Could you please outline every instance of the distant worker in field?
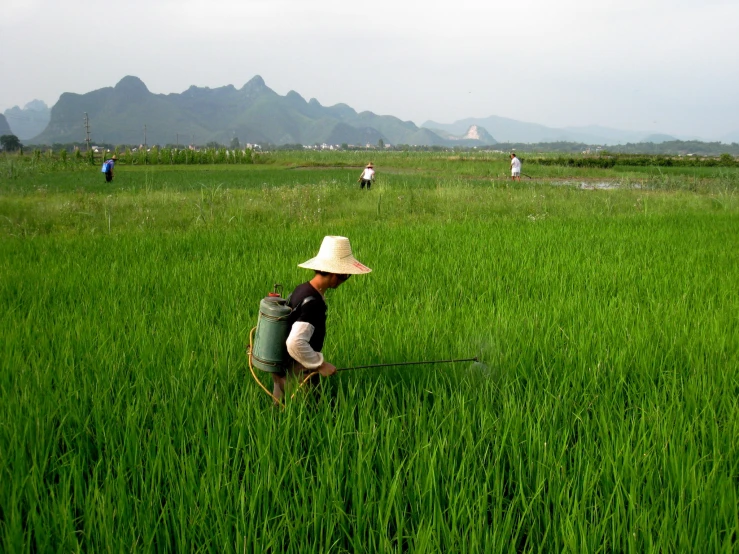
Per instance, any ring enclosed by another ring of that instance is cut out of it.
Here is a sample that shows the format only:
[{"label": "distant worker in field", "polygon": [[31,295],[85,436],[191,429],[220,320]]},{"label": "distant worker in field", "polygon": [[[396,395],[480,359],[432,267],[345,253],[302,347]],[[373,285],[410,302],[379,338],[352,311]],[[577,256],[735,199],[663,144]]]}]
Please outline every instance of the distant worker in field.
[{"label": "distant worker in field", "polygon": [[110,159],[106,160],[103,165],[102,170],[105,175],[106,182],[112,182],[114,175],[114,167],[115,163],[118,159],[116,155],[113,155]]},{"label": "distant worker in field", "polygon": [[517,157],[515,153],[510,153],[511,161],[511,176],[512,180],[516,181],[520,181],[521,169],[521,161]]},{"label": "distant worker in field", "polygon": [[369,162],[363,171],[358,181],[360,181],[360,189],[365,189],[365,185],[368,191],[369,190],[374,179],[375,175],[374,167],[372,163],[373,162]]},{"label": "distant worker in field", "polygon": [[[305,378],[311,373],[317,372],[324,377],[328,377],[337,372],[336,367],[324,359],[322,352],[326,331],[326,317],[327,307],[324,295],[328,289],[335,289],[348,280],[352,274],[367,274],[372,270],[354,258],[348,238],[339,236],[325,236],[317,256],[297,266],[314,270],[315,274],[311,280],[298,286],[289,297],[289,306],[293,310],[290,316],[291,328],[286,343],[288,353],[294,362],[291,374]],[[273,373],[273,396],[279,400],[283,397],[288,372]]]}]

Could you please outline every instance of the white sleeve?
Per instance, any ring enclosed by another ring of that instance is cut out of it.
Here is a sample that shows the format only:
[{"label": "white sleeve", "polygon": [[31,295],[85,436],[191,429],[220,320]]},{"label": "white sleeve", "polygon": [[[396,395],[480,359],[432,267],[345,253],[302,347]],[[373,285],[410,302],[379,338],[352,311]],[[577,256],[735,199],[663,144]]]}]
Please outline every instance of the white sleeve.
[{"label": "white sleeve", "polygon": [[316,369],[322,365],[324,361],[322,353],[314,351],[309,342],[315,330],[314,326],[306,322],[298,321],[293,324],[291,331],[286,342],[288,352],[291,357],[307,369]]}]

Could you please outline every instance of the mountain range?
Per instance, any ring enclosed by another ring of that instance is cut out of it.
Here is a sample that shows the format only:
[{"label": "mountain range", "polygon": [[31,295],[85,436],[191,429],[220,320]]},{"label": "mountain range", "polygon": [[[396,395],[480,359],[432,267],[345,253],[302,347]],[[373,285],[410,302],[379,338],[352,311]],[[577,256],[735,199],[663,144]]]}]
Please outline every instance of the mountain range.
[{"label": "mountain range", "polygon": [[[182,93],[153,94],[138,77],[126,76],[115,85],[83,94],[63,93],[52,109],[37,99],[20,109],[17,105],[0,115],[0,130],[11,131],[28,144],[44,144],[85,142],[86,130],[83,118],[87,114],[92,143],[117,144],[205,144],[211,142],[229,144],[236,136],[241,143],[300,144],[334,144],[375,145],[381,140],[386,144],[457,146],[488,146],[498,142],[513,143],[572,142],[594,145],[610,145],[645,142],[660,143],[677,139],[692,140],[696,137],[678,137],[652,132],[619,130],[596,125],[557,128],[496,116],[462,119],[450,124],[427,121],[419,127],[412,122],[368,111],[358,112],[345,104],[323,106],[314,97],[307,101],[294,90],[282,97],[267,86],[258,74],[239,89],[231,85],[215,88],[192,86]],[[721,137],[726,143],[739,141],[739,130]]]},{"label": "mountain range", "polygon": [[444,124],[433,121],[427,121],[421,125],[440,134],[444,133],[457,134],[463,133],[472,126],[477,126],[483,128],[494,136],[498,142],[511,143],[575,142],[593,145],[609,145],[630,143],[647,142],[659,143],[676,140],[676,137],[664,134],[656,134],[644,131],[627,131],[594,125],[579,127],[554,128],[534,123],[530,123],[497,116],[491,116],[484,118],[466,118],[450,124]]},{"label": "mountain range", "polygon": [[[86,139],[81,117],[87,112],[93,142],[120,144],[189,144],[204,144],[213,141],[228,145],[235,136],[243,143],[300,144],[377,144],[380,139],[389,144],[445,145],[451,142],[430,130],[417,127],[414,123],[391,116],[381,116],[368,111],[358,113],[346,104],[323,106],[315,99],[306,100],[293,90],[282,97],[268,87],[260,76],[255,76],[240,89],[230,85],[213,89],[193,86],[179,94],[153,94],[138,77],[127,76],[115,85],[84,94],[64,93],[53,107],[48,127],[31,141],[37,144],[80,142]],[[487,144],[479,139],[461,139],[464,143]]]},{"label": "mountain range", "polygon": [[4,115],[10,124],[14,134],[21,140],[25,140],[30,139],[40,134],[46,127],[50,120],[50,108],[42,100],[33,100],[25,105],[22,109],[18,106],[5,110]]},{"label": "mountain range", "polygon": [[3,114],[0,114],[0,136],[13,134],[12,130]]}]

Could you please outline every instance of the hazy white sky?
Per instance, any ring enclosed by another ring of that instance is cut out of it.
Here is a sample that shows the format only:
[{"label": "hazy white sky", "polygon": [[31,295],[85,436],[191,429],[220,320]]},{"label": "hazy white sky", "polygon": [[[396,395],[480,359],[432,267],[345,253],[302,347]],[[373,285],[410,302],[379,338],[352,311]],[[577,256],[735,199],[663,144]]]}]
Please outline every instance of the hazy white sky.
[{"label": "hazy white sky", "polygon": [[386,0],[359,3],[348,0],[130,0],[122,2],[3,0],[0,21],[0,111],[39,98],[52,105],[63,91],[82,93],[114,84],[126,75],[139,76],[153,93],[181,92],[191,85],[215,87],[232,84],[239,88],[254,75],[262,75],[268,86],[284,96],[292,88],[306,98],[316,97],[324,106],[343,102],[358,110],[392,115],[421,124],[429,118],[446,124],[461,118],[496,115],[553,126],[598,125],[718,139],[730,132],[739,132],[739,0],[580,0],[499,2],[495,0],[422,1]]}]

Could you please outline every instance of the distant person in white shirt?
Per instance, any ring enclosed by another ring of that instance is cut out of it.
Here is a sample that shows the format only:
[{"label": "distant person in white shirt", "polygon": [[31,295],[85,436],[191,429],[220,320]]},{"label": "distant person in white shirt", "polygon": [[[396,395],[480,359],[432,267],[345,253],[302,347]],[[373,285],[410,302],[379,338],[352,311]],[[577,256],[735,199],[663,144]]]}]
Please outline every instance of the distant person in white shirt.
[{"label": "distant person in white shirt", "polygon": [[515,153],[510,153],[511,161],[511,176],[512,180],[516,181],[520,181],[521,169],[521,161],[517,157]]},{"label": "distant person in white shirt", "polygon": [[365,185],[368,191],[369,190],[374,179],[375,173],[374,168],[372,162],[369,162],[363,171],[358,181],[360,181],[360,189],[365,189]]}]

